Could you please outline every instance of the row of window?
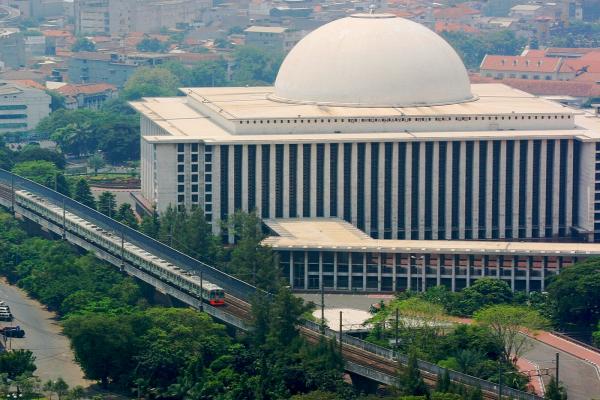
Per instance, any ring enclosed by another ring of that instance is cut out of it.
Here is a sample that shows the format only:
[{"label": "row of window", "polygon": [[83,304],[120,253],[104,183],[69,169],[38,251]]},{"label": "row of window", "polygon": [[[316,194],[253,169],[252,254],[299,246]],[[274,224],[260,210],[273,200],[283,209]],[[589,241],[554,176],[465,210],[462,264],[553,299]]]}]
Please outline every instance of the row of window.
[{"label": "row of window", "polygon": [[[547,141],[545,156],[542,160],[542,140],[506,141],[504,150],[500,141],[460,142],[439,142],[438,157],[434,159],[434,142],[394,143],[358,143],[354,149],[352,144],[291,144],[286,155],[284,145],[261,145],[260,174],[255,171],[258,146],[248,145],[247,165],[242,165],[242,146],[221,146],[220,167],[221,219],[229,215],[229,195],[234,197],[234,209],[242,208],[242,196],[246,195],[249,209],[258,208],[263,218],[339,216],[355,224],[373,237],[406,239],[410,238],[433,239],[511,238],[569,236],[571,227],[577,223],[578,192],[567,186],[567,171],[573,171],[573,182],[577,182],[579,172],[573,160],[578,160],[579,144],[571,142],[573,157],[569,159],[569,140]],[[248,169],[247,194],[242,193],[242,169]],[[233,171],[229,170],[229,151],[234,151]],[[261,191],[261,204],[256,204],[255,190]],[[532,198],[530,210],[526,199],[530,194]],[[542,216],[539,204],[546,205]],[[397,186],[391,179],[397,173]],[[570,214],[566,208],[572,198]],[[546,171],[543,182],[540,170]],[[273,187],[274,204],[270,204]],[[327,153],[329,169],[325,170]],[[270,165],[273,151],[275,163]],[[480,160],[475,162],[476,149]],[[559,231],[553,231],[557,221]],[[487,193],[488,182],[492,193]]]}]

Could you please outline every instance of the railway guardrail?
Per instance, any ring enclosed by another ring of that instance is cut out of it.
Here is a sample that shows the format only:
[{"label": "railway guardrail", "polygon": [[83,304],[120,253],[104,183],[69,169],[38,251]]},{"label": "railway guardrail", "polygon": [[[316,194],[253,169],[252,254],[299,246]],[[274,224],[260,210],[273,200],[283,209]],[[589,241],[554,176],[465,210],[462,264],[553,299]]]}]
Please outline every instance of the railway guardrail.
[{"label": "railway guardrail", "polygon": [[[62,194],[5,170],[0,169],[0,184],[11,188],[13,193],[17,190],[25,190],[31,193],[49,200],[55,204],[99,227],[123,236],[124,240],[133,244],[179,267],[193,271],[201,271],[206,279],[222,287],[237,298],[248,301],[259,289],[243,281],[225,273],[211,266],[186,255],[164,244],[116,221],[95,210],[88,207]],[[379,356],[390,361],[406,364],[407,356],[399,354],[390,349],[342,333],[341,341],[346,344],[363,350]],[[482,391],[493,392],[498,391],[498,385],[488,381],[458,372],[449,370],[449,374],[452,381],[459,382],[472,387],[479,387]],[[507,387],[503,387],[504,396],[515,399],[530,400],[541,400],[539,396]],[[434,364],[422,360],[418,360],[419,369],[428,373],[436,375],[444,373],[444,369]],[[322,332],[321,325],[311,321],[302,320],[303,326],[315,332]],[[339,332],[326,327],[324,333],[326,337],[339,340],[340,336]],[[358,369],[358,364],[352,363],[352,369]]]}]

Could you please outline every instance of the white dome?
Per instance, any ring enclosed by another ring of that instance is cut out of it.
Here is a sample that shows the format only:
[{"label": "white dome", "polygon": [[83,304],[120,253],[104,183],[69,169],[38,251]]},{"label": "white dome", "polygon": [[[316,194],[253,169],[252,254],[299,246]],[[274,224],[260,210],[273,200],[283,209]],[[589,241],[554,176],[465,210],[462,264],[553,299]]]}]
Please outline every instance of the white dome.
[{"label": "white dome", "polygon": [[387,14],[359,14],[331,22],[315,30],[304,38],[292,49],[283,62],[276,79],[274,94],[269,97],[273,100],[285,102],[344,106],[379,107],[435,105],[465,102],[474,99],[465,67],[457,54],[447,42],[423,25]]}]

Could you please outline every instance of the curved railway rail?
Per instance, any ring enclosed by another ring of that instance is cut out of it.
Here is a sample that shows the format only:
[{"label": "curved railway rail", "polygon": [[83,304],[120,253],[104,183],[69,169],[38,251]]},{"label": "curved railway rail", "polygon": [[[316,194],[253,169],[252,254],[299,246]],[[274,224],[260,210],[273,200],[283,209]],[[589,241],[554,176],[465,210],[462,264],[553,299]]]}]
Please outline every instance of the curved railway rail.
[{"label": "curved railway rail", "polygon": [[[0,169],[0,203],[15,212],[83,248],[93,252],[132,275],[152,285],[158,290],[174,297],[195,308],[202,309],[221,321],[245,330],[250,329],[251,309],[249,301],[257,289],[251,285],[177,251],[65,196],[21,177]],[[323,336],[339,342],[348,371],[385,384],[393,384],[399,363],[406,364],[406,357],[394,353],[393,351],[323,327],[310,321],[304,321],[300,329],[301,334],[311,341],[319,341]],[[207,281],[225,289],[225,306],[213,307],[205,302],[196,285],[198,273]],[[481,389],[487,399],[497,399],[498,386],[493,383],[450,370],[450,377],[453,381]],[[427,382],[434,384],[438,375],[444,371],[435,364],[419,361],[419,368]],[[539,396],[509,388],[503,388],[503,396],[526,400],[539,400]]]}]

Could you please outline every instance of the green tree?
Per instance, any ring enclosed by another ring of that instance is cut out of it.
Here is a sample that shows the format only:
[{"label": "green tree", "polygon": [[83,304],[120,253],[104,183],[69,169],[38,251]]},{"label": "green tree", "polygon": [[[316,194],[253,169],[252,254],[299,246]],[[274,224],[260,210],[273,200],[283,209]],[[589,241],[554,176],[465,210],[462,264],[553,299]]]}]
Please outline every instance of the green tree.
[{"label": "green tree", "polygon": [[275,79],[278,70],[283,58],[283,54],[268,51],[248,46],[237,47],[234,53],[235,65],[233,69],[233,74],[232,78],[233,84],[241,86],[252,85],[271,84]]},{"label": "green tree", "polygon": [[582,329],[589,331],[595,328],[600,319],[600,258],[591,258],[565,269],[551,280],[547,287],[549,302],[551,306],[553,317],[558,326],[569,331]]},{"label": "green tree", "polygon": [[418,365],[416,353],[414,350],[409,352],[408,358],[406,366],[400,365],[398,379],[398,388],[399,394],[406,396],[429,396],[429,389],[426,385],[421,375]]},{"label": "green tree", "polygon": [[95,153],[89,157],[87,161],[88,165],[88,167],[94,170],[94,175],[98,175],[98,170],[102,168],[106,165],[103,155],[99,153]]},{"label": "green tree", "polygon": [[103,191],[100,195],[97,202],[98,210],[102,213],[112,218],[116,218],[116,198],[114,194],[107,191]]},{"label": "green tree", "polygon": [[94,151],[98,145],[98,141],[95,124],[92,120],[81,123],[70,123],[63,127],[56,129],[51,135],[51,139],[55,141],[63,152],[77,155],[88,154]]},{"label": "green tree", "polygon": [[90,40],[85,37],[78,37],[75,42],[71,47],[71,51],[76,52],[92,52],[96,51],[96,45]]},{"label": "green tree", "polygon": [[133,326],[140,326],[132,316],[126,315],[117,316],[102,314],[89,314],[80,316],[72,316],[64,322],[64,333],[70,338],[76,359],[81,366],[87,378],[100,381],[103,387],[107,387],[110,381],[126,380],[133,370],[135,364],[134,357],[139,350],[136,340],[136,331]]},{"label": "green tree", "polygon": [[497,304],[507,304],[511,302],[513,298],[513,293],[509,285],[502,280],[490,278],[483,278],[477,280],[474,284],[469,287],[462,290],[460,298],[457,305],[457,311],[463,315],[471,315],[476,311],[487,306]]},{"label": "green tree", "polygon": [[220,262],[221,258],[221,243],[220,238],[212,234],[212,227],[206,219],[204,212],[200,207],[195,207],[187,216],[182,239],[185,243],[185,248],[191,250],[191,256],[200,260],[211,264]]},{"label": "green tree", "polygon": [[211,60],[207,61],[203,61],[195,64],[191,71],[191,83],[193,86],[208,87],[214,87],[225,86],[227,83],[227,66],[225,60]]},{"label": "green tree", "polygon": [[14,154],[15,162],[36,161],[49,161],[55,164],[56,167],[62,170],[65,168],[66,164],[65,158],[63,154],[53,150],[49,149],[42,148],[37,145],[27,145],[19,151]]},{"label": "green tree", "polygon": [[536,311],[523,306],[503,305],[495,305],[486,308],[475,313],[474,318],[477,323],[490,329],[491,335],[503,344],[503,348],[502,357],[504,361],[509,363],[513,361],[513,358],[519,358],[527,348],[530,342],[526,336],[519,332],[523,329],[527,329],[534,332],[547,326],[548,322]]},{"label": "green tree", "polygon": [[179,80],[168,69],[162,68],[156,68],[142,67],[137,69],[135,73],[128,79],[121,94],[122,98],[128,100],[136,100],[145,97],[177,96],[178,92],[178,88],[180,84]]},{"label": "green tree", "polygon": [[45,383],[43,389],[51,393],[56,393],[58,400],[60,400],[68,394],[69,390],[69,385],[65,382],[63,378],[59,377],[54,381],[50,380]]},{"label": "green tree", "polygon": [[31,180],[52,189],[54,189],[63,194],[69,195],[69,185],[61,171],[52,162],[46,161],[26,161],[14,165],[12,172],[18,175]]},{"label": "green tree", "polygon": [[161,41],[155,38],[144,37],[136,46],[137,50],[144,52],[165,52],[168,47],[168,43],[161,42]]},{"label": "green tree", "polygon": [[546,387],[546,391],[543,397],[547,400],[567,400],[568,397],[566,391],[562,385],[558,382],[556,380],[554,376],[551,376],[550,381]]},{"label": "green tree", "polygon": [[142,219],[141,225],[140,226],[140,230],[145,234],[153,238],[158,239],[160,228],[160,220],[157,212],[154,209],[151,216],[145,215]]},{"label": "green tree", "polygon": [[228,222],[229,232],[237,238],[235,246],[231,254],[231,258],[228,268],[232,273],[264,290],[271,292],[276,292],[281,284],[280,274],[276,257],[271,248],[262,245],[261,243],[265,236],[262,230],[262,222],[255,212],[247,213],[238,210],[230,218]]},{"label": "green tree", "polygon": [[77,181],[73,198],[77,201],[91,208],[96,209],[96,202],[89,185],[85,179],[82,178]]},{"label": "green tree", "polygon": [[137,218],[130,204],[128,203],[122,203],[119,207],[116,214],[116,219],[122,223],[134,229],[138,229],[138,223]]},{"label": "green tree", "polygon": [[9,379],[15,380],[20,376],[31,376],[37,368],[35,364],[35,357],[31,351],[27,350],[21,350],[6,351],[0,354],[0,373],[5,373]]}]

